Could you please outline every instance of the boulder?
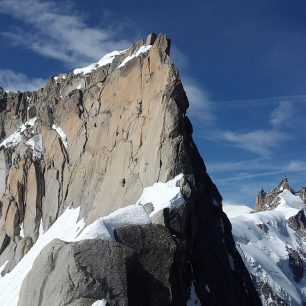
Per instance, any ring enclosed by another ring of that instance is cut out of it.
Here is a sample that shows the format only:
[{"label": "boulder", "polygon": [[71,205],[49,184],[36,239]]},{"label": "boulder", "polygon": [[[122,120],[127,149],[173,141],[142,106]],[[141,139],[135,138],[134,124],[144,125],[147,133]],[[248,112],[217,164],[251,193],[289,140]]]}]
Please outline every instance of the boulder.
[{"label": "boulder", "polygon": [[128,249],[133,250],[133,255],[130,259],[127,265],[128,297],[129,305],[137,305],[141,306],[150,305],[169,305],[172,301],[172,294],[170,278],[171,270],[176,249],[176,245],[169,231],[166,227],[159,225],[146,225],[136,226],[129,226],[117,229],[115,232],[116,241],[120,242]]},{"label": "boulder", "polygon": [[53,240],[41,253],[35,261],[32,269],[27,276],[22,286],[18,306],[43,306],[82,305],[77,303],[81,301],[84,305],[88,305],[94,301],[104,298],[108,299],[111,305],[128,305],[127,296],[126,263],[126,255],[124,250],[118,243],[100,240],[88,240],[72,243],[68,243],[58,240]]}]

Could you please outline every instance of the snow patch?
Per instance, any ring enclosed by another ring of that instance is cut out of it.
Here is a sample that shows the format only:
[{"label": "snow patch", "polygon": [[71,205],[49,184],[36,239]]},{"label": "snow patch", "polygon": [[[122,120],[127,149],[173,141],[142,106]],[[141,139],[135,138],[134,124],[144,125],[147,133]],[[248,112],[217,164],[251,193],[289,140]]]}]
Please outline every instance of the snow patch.
[{"label": "snow patch", "polygon": [[187,302],[186,306],[193,306],[198,305],[196,306],[201,306],[201,303],[196,293],[194,284],[192,282],[192,285],[190,291],[190,297],[188,301]]},{"label": "snow patch", "polygon": [[67,78],[67,74],[66,73],[62,73],[64,74],[61,74],[57,76],[53,77],[53,79],[54,79],[56,83],[60,83],[58,82],[62,79],[66,80],[65,79]]},{"label": "snow patch", "polygon": [[185,203],[184,197],[180,191],[180,182],[183,177],[183,174],[178,174],[175,178],[171,180],[166,183],[159,182],[150,187],[146,187],[137,203],[138,204],[144,205],[148,203],[152,203],[155,209],[151,212],[150,217],[151,217],[159,211],[165,208],[173,209],[179,207]]},{"label": "snow patch", "polygon": [[134,58],[137,57],[142,54],[147,52],[151,49],[152,45],[150,45],[144,46],[146,45],[142,46],[134,53],[129,56],[126,57],[118,67],[118,69],[121,68]]},{"label": "snow patch", "polygon": [[20,225],[20,231],[19,235],[23,238],[25,237],[24,232],[24,225],[23,221]]},{"label": "snow patch", "polygon": [[26,146],[27,144],[32,150],[32,154],[34,158],[35,159],[39,159],[41,158],[42,148],[42,138],[41,134],[39,134],[34,136],[26,142]]},{"label": "snow patch", "polygon": [[0,279],[2,277],[1,274],[4,269],[5,269],[5,267],[9,261],[10,260],[6,260],[2,266],[0,268]]},{"label": "snow patch", "polygon": [[53,124],[52,126],[52,130],[53,128],[57,133],[61,139],[61,140],[63,144],[67,151],[68,147],[67,137],[65,133],[62,129],[62,128],[58,126],[55,124]]},{"label": "snow patch", "polygon": [[101,299],[103,300],[99,300],[93,303],[92,306],[106,306],[108,301],[105,299]]},{"label": "snow patch", "polygon": [[23,137],[23,132],[29,128],[31,128],[34,126],[37,119],[37,117],[34,117],[27,121],[18,128],[16,132],[15,132],[4,140],[4,141],[1,142],[0,147],[0,148],[5,147],[5,148],[14,147],[18,145],[21,141]]},{"label": "snow patch", "polygon": [[116,56],[120,55],[126,52],[126,50],[122,50],[124,51],[114,51],[103,56],[97,63],[93,63],[85,67],[81,68],[74,69],[73,72],[74,75],[82,74],[86,74],[90,73],[98,68],[112,63]]}]

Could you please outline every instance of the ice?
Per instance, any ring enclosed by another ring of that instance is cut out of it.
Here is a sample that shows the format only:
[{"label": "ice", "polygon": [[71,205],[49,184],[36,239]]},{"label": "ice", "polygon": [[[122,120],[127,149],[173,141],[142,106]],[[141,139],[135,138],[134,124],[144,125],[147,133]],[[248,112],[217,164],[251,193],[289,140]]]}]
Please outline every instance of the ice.
[{"label": "ice", "polygon": [[119,68],[123,67],[124,65],[134,58],[142,54],[147,52],[151,49],[152,45],[149,45],[145,46],[141,46],[136,52],[131,55],[126,57],[118,67]]},{"label": "ice", "polygon": [[65,133],[62,129],[62,128],[58,126],[55,124],[53,124],[52,126],[52,130],[53,128],[57,133],[61,139],[61,140],[63,144],[67,151],[68,147],[67,137]]},{"label": "ice", "polygon": [[96,63],[91,64],[85,67],[81,68],[74,69],[73,72],[74,75],[81,74],[87,74],[100,67],[109,64],[111,64],[115,57],[124,53],[127,50],[122,50],[124,51],[114,51],[105,55]]},{"label": "ice", "polygon": [[32,148],[32,152],[34,159],[39,159],[41,158],[42,148],[42,138],[41,134],[39,134],[34,136],[26,142],[26,146],[27,145]]},{"label": "ice", "polygon": [[33,117],[35,118],[32,118],[23,124],[18,128],[16,132],[15,132],[4,140],[4,141],[1,142],[0,147],[1,148],[6,147],[4,148],[14,147],[18,145],[22,139],[23,137],[22,133],[27,129],[33,127],[37,119],[37,117]]},{"label": "ice", "polygon": [[93,303],[92,306],[106,306],[107,304],[107,300],[105,299],[101,299],[103,300],[99,300]]}]

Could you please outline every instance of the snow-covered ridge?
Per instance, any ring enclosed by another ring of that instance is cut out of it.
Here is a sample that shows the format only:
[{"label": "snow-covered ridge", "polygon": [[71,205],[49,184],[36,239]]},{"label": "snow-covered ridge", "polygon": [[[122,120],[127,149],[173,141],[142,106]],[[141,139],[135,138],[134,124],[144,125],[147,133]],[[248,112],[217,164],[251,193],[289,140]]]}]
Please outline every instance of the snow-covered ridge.
[{"label": "snow-covered ridge", "polygon": [[148,52],[151,48],[152,46],[150,45],[146,45],[148,46],[141,46],[136,52],[131,55],[126,57],[118,67],[119,68],[123,67],[127,63],[134,58],[137,57],[142,54]]},{"label": "snow-covered ridge", "polygon": [[87,74],[95,70],[100,67],[104,66],[108,64],[111,64],[115,57],[122,54],[126,52],[126,50],[122,50],[124,51],[114,51],[103,56],[97,63],[93,63],[85,67],[74,69],[73,72],[74,75],[81,74]]},{"label": "snow-covered ridge", "polygon": [[[294,195],[288,190],[284,190],[279,196],[280,204],[273,210],[257,212],[258,213],[251,212],[249,207],[237,207],[225,205],[224,210],[227,214],[231,222],[233,235],[236,242],[237,248],[240,252],[249,271],[255,278],[258,283],[265,283],[269,285],[273,292],[290,305],[302,305],[306,300],[306,276],[297,282],[292,271],[289,266],[289,254],[292,250],[296,250],[305,262],[306,240],[300,238],[295,231],[288,226],[288,219],[296,215],[302,210],[305,212],[305,205],[299,197]],[[265,298],[261,291],[261,298],[264,305],[268,305],[273,297]]]},{"label": "snow-covered ridge", "polygon": [[[85,239],[99,239],[114,240],[114,229],[131,224],[151,224],[151,219],[142,207],[149,202],[153,203],[155,213],[164,208],[169,207],[170,209],[178,206],[184,204],[183,196],[180,190],[180,182],[184,175],[180,174],[172,180],[165,183],[157,183],[150,187],[144,189],[142,195],[136,204],[122,208],[104,217],[100,218],[91,224],[84,228],[85,224],[83,218],[78,222],[80,207],[76,208],[68,208],[55,222],[46,232],[40,231],[40,236],[34,245],[10,273],[8,273],[3,277],[0,276],[0,306],[17,306],[22,283],[28,272],[30,271],[35,260],[44,247],[53,240],[57,238],[68,242],[84,240]],[[106,299],[99,300],[92,305],[105,305]],[[148,195],[155,196],[151,199]],[[0,269],[5,267],[6,262]]]},{"label": "snow-covered ridge", "polygon": [[[88,74],[97,69],[100,67],[107,65],[112,63],[116,56],[118,56],[123,54],[128,50],[126,49],[127,50],[118,51],[114,51],[103,56],[97,63],[93,63],[85,67],[74,69],[73,72],[74,75],[83,74]],[[153,45],[143,45],[137,50],[132,54],[126,57],[117,68],[121,68],[127,63],[134,58],[139,56],[144,53],[148,52],[152,46]],[[57,81],[59,77],[54,77],[55,81]]]},{"label": "snow-covered ridge", "polygon": [[6,147],[4,148],[14,147],[18,145],[24,136],[22,134],[26,129],[31,128],[34,126],[37,119],[37,117],[34,117],[27,121],[18,128],[16,132],[15,132],[0,143],[0,148]]}]

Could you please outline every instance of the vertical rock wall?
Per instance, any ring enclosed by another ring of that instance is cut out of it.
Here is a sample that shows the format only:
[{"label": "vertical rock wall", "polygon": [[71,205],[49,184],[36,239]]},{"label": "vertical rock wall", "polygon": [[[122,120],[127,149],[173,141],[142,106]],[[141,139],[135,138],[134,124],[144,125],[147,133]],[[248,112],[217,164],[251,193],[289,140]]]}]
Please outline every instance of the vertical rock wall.
[{"label": "vertical rock wall", "polygon": [[0,92],[0,128],[2,143],[0,147],[0,190],[3,195],[1,203],[0,266],[7,258],[11,261],[3,273],[11,270],[34,242],[42,230],[46,232],[68,205],[81,206],[80,218],[84,217],[87,224],[120,208],[136,202],[145,187],[159,181],[164,182],[183,172],[186,179],[181,187],[187,205],[168,213],[164,212],[163,221],[171,235],[175,236],[176,249],[171,270],[167,273],[171,287],[170,301],[161,304],[184,305],[188,299],[191,283],[203,305],[260,305],[259,300],[233,241],[230,224],[222,209],[222,198],[206,172],[205,166],[192,139],[192,126],[186,114],[188,101],[177,71],[169,56],[171,41],[164,35],[157,36],[152,34],[145,41],[140,41],[124,52],[119,53],[111,63],[96,68],[89,73],[72,73],[49,79],[46,87],[35,92],[17,93]]}]

